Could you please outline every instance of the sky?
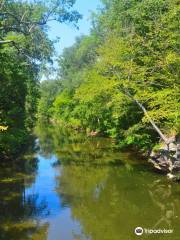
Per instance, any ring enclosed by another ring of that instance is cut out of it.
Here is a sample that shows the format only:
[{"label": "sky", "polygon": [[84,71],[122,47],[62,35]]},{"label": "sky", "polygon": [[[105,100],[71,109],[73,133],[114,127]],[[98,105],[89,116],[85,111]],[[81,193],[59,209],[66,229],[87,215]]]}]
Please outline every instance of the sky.
[{"label": "sky", "polygon": [[58,36],[59,39],[60,37],[60,41],[59,42],[55,44],[56,56],[53,61],[53,66],[46,66],[49,68],[50,72],[42,75],[41,80],[39,81],[43,81],[47,79],[52,79],[56,78],[57,73],[55,69],[57,69],[58,65],[56,60],[58,56],[62,54],[64,48],[66,48],[72,46],[77,36],[86,35],[90,34],[91,22],[91,16],[92,12],[96,11],[98,8],[102,6],[101,1],[102,0],[76,0],[76,2],[74,6],[73,5],[73,9],[78,11],[83,17],[80,21],[79,19],[78,25],[79,29],[76,28],[71,25],[73,24],[58,23],[54,21],[53,21],[48,24],[49,28],[48,33],[50,39],[52,40],[56,40]]},{"label": "sky", "polygon": [[78,36],[82,35],[87,35],[89,32],[91,26],[91,22],[90,18],[91,14],[92,11],[96,11],[97,8],[101,6],[101,4],[100,0],[77,0],[74,6],[74,9],[78,11],[79,13],[83,15],[83,19],[80,20],[78,24],[79,30],[69,24],[70,25],[64,24],[60,24],[56,22],[51,22],[53,23],[49,24],[50,29],[48,33],[51,40],[54,40],[57,36],[58,38],[59,36],[60,40],[56,45],[55,43],[55,48],[58,55],[62,53],[63,49],[70,46],[75,42],[75,38]]}]

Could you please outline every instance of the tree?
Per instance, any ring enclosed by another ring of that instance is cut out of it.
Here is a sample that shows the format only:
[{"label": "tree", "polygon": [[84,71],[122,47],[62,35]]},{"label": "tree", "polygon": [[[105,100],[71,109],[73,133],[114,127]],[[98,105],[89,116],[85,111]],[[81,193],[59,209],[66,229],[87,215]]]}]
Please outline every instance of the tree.
[{"label": "tree", "polygon": [[59,58],[59,76],[62,82],[63,86],[71,91],[75,90],[74,89],[79,87],[79,86],[83,81],[83,72],[84,72],[86,68],[90,68],[91,64],[92,66],[94,62],[95,61],[97,56],[95,51],[99,43],[98,39],[93,35],[89,36],[82,36],[76,39],[76,40],[75,44],[71,47],[64,49],[63,53]]},{"label": "tree", "polygon": [[48,37],[47,32],[48,27],[47,24],[50,21],[54,21],[70,23],[76,25],[78,20],[81,16],[78,12],[73,9],[74,0],[70,1],[55,0],[53,1],[39,1],[7,0],[9,1],[0,0],[0,61],[1,65],[0,70],[0,117],[2,126],[8,126],[8,130],[0,134],[0,149],[2,158],[18,154],[19,152],[27,142],[28,136],[31,132],[36,120],[37,102],[39,95],[39,84],[40,72],[44,65],[52,61],[52,57],[54,52],[53,43]]},{"label": "tree", "polygon": [[[178,63],[177,50],[177,40],[178,34],[177,29],[178,17],[177,19],[179,9],[176,6],[176,1],[170,2],[160,1],[157,5],[152,1],[146,1],[138,3],[134,6],[125,4],[126,0],[123,4],[119,3],[120,6],[124,8],[126,16],[120,21],[120,28],[116,37],[112,37],[110,32],[110,38],[101,50],[102,62],[104,61],[104,70],[108,71],[109,75],[114,76],[120,81],[119,89],[122,92],[138,105],[145,115],[143,121],[147,122],[147,119],[164,142],[168,145],[169,143],[168,137],[165,136],[157,125],[160,124],[165,130],[166,134],[170,134],[169,130],[177,127],[178,107],[178,95],[177,91],[178,85],[178,71],[177,67]],[[117,7],[112,10],[118,9],[117,2],[113,5]],[[171,66],[172,55],[174,56],[172,65]],[[139,9],[141,9],[141,14],[139,14]],[[122,37],[117,37],[120,33]],[[115,23],[111,22],[111,26]],[[164,103],[164,99],[166,99],[166,103]],[[171,33],[172,29],[174,33]]]},{"label": "tree", "polygon": [[126,0],[122,1],[115,0],[111,1],[103,1],[105,5],[99,13],[93,16],[93,27],[89,36],[78,39],[76,43],[71,47],[65,50],[59,61],[59,77],[62,82],[64,90],[55,100],[53,108],[55,113],[54,118],[58,117],[60,119],[71,125],[75,125],[89,131],[98,131],[116,138],[121,146],[132,146],[147,152],[152,149],[155,144],[162,140],[168,146],[172,139],[171,137],[177,135],[179,131],[179,95],[178,91],[179,85],[179,60],[178,51],[179,47],[178,40],[179,35],[178,28],[178,24],[179,8],[177,0],[170,1],[145,0],[146,1],[131,0],[133,1]]},{"label": "tree", "polygon": [[55,99],[58,94],[62,91],[61,82],[57,80],[45,80],[47,81],[43,81],[40,86],[40,95],[41,97],[38,104],[38,119],[41,121],[47,121],[51,119],[52,115],[52,106]]},{"label": "tree", "polygon": [[38,29],[47,30],[47,23],[50,21],[57,21],[61,23],[64,22],[73,22],[75,25],[81,16],[78,12],[74,10],[70,10],[75,2],[74,0],[70,0],[61,1],[63,0],[44,1],[40,0],[39,2],[34,0],[30,2],[26,1],[18,0],[19,1],[11,0],[8,1],[2,0],[0,1],[0,5],[1,29],[1,39],[0,44],[7,44],[16,42],[16,34],[14,34],[15,39],[6,35],[11,32],[21,34],[24,36],[29,36],[33,37],[33,35]]}]

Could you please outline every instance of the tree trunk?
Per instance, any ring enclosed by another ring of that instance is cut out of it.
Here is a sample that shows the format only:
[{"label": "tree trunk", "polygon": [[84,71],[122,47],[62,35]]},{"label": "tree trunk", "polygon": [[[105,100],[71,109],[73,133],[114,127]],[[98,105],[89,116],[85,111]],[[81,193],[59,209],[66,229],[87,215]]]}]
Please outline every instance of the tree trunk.
[{"label": "tree trunk", "polygon": [[167,146],[168,151],[169,149],[169,143],[170,143],[169,141],[161,131],[158,126],[157,126],[153,120],[149,115],[147,111],[143,105],[136,99],[127,91],[125,91],[125,94],[133,101],[139,106],[144,113],[147,118],[153,127],[160,137],[165,143]]},{"label": "tree trunk", "polygon": [[8,44],[13,42],[13,40],[3,40],[5,41],[1,40],[0,39],[0,44]]},{"label": "tree trunk", "polygon": [[134,99],[134,100],[137,104],[143,111],[145,115],[153,127],[159,135],[163,141],[164,141],[167,146],[169,145],[169,141],[168,140],[161,131],[149,115],[145,108],[138,100]]}]

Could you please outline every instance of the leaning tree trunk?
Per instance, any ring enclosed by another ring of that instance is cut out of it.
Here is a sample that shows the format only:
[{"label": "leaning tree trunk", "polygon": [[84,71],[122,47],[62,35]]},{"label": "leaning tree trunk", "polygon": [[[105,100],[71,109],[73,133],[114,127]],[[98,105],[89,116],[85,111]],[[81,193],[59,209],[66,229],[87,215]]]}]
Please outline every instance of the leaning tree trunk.
[{"label": "leaning tree trunk", "polygon": [[167,150],[169,147],[169,143],[170,143],[169,141],[162,132],[159,128],[155,123],[151,117],[149,115],[147,111],[143,105],[136,99],[126,90],[125,92],[128,97],[139,106],[144,113],[147,118],[153,127],[156,132],[157,132],[160,137],[164,142],[167,146]]},{"label": "leaning tree trunk", "polygon": [[153,127],[165,144],[166,145],[166,149],[162,149],[156,154],[153,153],[151,156],[150,162],[153,163],[154,167],[158,169],[167,173],[169,178],[175,178],[174,174],[173,176],[172,173],[173,172],[180,171],[180,140],[179,142],[176,138],[177,145],[176,143],[176,154],[173,156],[172,157],[171,150],[169,147],[173,140],[166,137],[150,116],[144,106],[136,99],[126,90],[125,93],[129,98],[139,106],[144,113],[144,114],[147,118]]},{"label": "leaning tree trunk", "polygon": [[134,99],[134,100],[137,104],[143,111],[145,115],[153,127],[156,131],[167,146],[168,150],[169,148],[169,143],[170,143],[169,141],[164,135],[159,128],[152,119],[149,115],[146,109],[145,108],[138,100]]}]

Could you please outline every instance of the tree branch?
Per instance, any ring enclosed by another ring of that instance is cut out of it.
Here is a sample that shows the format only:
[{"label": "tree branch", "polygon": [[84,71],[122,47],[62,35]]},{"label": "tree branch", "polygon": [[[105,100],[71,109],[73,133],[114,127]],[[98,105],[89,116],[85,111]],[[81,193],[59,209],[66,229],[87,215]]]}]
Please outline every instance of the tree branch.
[{"label": "tree branch", "polygon": [[166,145],[169,145],[170,142],[169,141],[161,131],[158,126],[157,126],[153,120],[149,115],[147,111],[143,105],[136,99],[126,90],[124,90],[125,95],[127,96],[134,102],[139,106],[144,113],[147,118],[153,127],[159,135],[163,141],[164,141]]},{"label": "tree branch", "polygon": [[0,40],[0,44],[9,44],[15,42],[12,40]]},{"label": "tree branch", "polygon": [[[167,146],[168,148],[170,143],[170,142],[161,131],[157,125],[155,123],[148,113],[144,106],[136,99],[133,96],[127,89],[123,88],[121,88],[121,91],[127,96],[134,102],[139,106],[144,113],[144,114],[147,118],[156,132],[157,132],[160,137],[165,143]],[[119,79],[120,79],[118,73],[116,72],[114,72]]]}]

